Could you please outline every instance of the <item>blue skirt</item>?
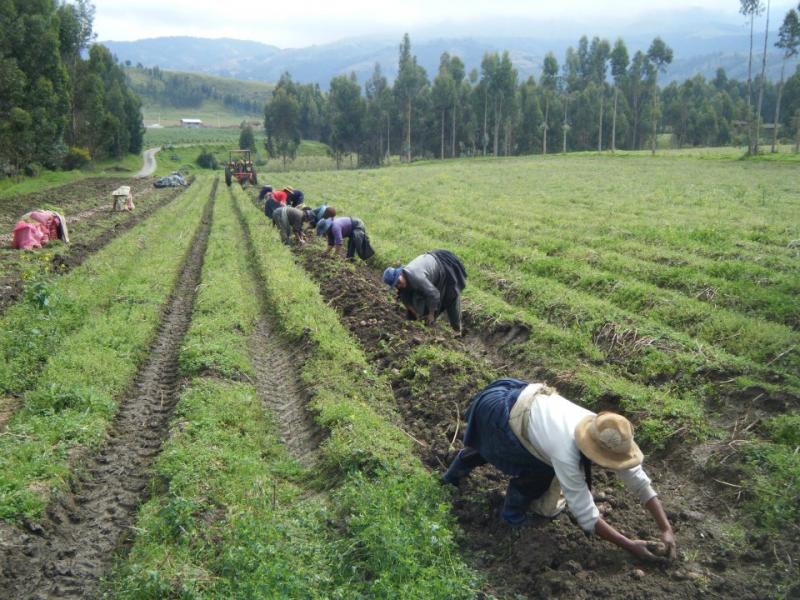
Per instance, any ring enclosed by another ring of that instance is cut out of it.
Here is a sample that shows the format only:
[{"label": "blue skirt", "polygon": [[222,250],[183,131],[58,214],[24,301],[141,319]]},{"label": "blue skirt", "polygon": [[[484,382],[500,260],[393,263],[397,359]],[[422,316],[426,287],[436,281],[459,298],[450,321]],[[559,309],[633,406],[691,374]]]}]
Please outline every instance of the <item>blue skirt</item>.
[{"label": "blue skirt", "polygon": [[474,397],[466,413],[467,427],[464,439],[464,446],[477,450],[484,459],[505,473],[514,477],[541,472],[543,468],[551,472],[553,468],[543,463],[534,456],[521,444],[509,425],[510,412],[523,389],[529,384],[518,379],[497,379]]}]

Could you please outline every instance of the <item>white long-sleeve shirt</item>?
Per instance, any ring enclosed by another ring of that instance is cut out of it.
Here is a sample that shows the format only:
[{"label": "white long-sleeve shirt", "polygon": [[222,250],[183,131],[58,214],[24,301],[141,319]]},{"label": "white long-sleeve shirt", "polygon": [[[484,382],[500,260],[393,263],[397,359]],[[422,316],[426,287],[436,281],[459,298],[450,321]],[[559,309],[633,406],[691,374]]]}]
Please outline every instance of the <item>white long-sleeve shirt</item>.
[{"label": "white long-sleeve shirt", "polygon": [[[531,406],[526,425],[526,437],[538,452],[540,458],[552,466],[560,484],[570,510],[583,530],[593,532],[600,515],[585,479],[585,475],[580,462],[580,453],[575,440],[575,428],[584,417],[596,414],[569,401],[556,393],[549,394],[544,391],[537,393]],[[640,465],[629,469],[614,471],[627,487],[644,504],[657,495],[651,486],[651,481]]]}]

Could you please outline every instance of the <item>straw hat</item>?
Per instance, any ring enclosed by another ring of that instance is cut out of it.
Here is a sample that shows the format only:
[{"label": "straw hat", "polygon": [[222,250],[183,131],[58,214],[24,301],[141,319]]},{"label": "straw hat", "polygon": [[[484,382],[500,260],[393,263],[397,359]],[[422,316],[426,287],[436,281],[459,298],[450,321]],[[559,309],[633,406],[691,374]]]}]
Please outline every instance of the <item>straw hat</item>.
[{"label": "straw hat", "polygon": [[603,467],[618,470],[631,468],[642,463],[643,459],[643,454],[633,439],[633,427],[627,419],[620,415],[608,412],[603,412],[597,415],[590,415],[581,420],[575,429],[575,437],[577,446],[590,460]]}]

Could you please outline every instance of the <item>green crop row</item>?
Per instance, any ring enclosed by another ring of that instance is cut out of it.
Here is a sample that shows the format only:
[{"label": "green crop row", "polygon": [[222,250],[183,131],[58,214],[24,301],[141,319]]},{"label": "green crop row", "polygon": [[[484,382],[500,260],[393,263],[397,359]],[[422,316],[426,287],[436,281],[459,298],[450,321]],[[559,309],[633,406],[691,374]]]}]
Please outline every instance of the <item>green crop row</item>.
[{"label": "green crop row", "polygon": [[303,498],[304,471],[287,455],[251,381],[255,376],[251,361],[269,358],[249,356],[248,345],[260,308],[244,242],[229,196],[216,201],[212,228],[192,322],[179,355],[182,374],[189,379],[176,408],[169,437],[155,465],[155,474],[168,484],[167,490],[148,501],[140,510],[135,543],[128,557],[118,567],[110,583],[115,598],[141,599],[171,597],[245,598],[264,597],[321,597],[331,584],[331,557],[323,536],[327,509],[323,500]]},{"label": "green crop row", "polygon": [[[304,473],[276,443],[275,428],[260,414],[252,385],[230,381],[251,377],[243,352],[252,326],[256,297],[241,264],[244,253],[233,241],[241,236],[232,223],[231,206],[219,202],[198,303],[198,313],[182,350],[181,363],[187,374],[196,375],[180,403],[172,437],[157,468],[170,481],[168,493],[148,503],[142,513],[141,534],[127,563],[121,568],[114,585],[119,597],[142,598],[173,596],[250,598],[266,597],[350,598],[354,597],[433,598],[470,596],[477,581],[456,555],[447,492],[417,463],[404,434],[387,420],[393,418],[392,398],[387,383],[376,376],[313,284],[267,227],[262,215],[235,185],[230,192],[252,244],[254,272],[266,289],[266,306],[290,345],[307,347],[309,355],[294,374],[308,391],[319,423],[330,434],[320,449],[317,467]],[[251,361],[270,357],[250,356]]]},{"label": "green crop row", "polygon": [[209,180],[191,187],[180,200],[156,212],[153,217],[123,235],[66,276],[51,281],[43,280],[28,286],[24,300],[11,308],[0,323],[2,350],[0,357],[0,389],[5,393],[23,394],[21,406],[0,437],[0,518],[12,519],[39,514],[54,489],[63,488],[68,480],[70,451],[78,447],[97,448],[115,412],[119,398],[127,389],[146,354],[193,237],[211,186]]}]

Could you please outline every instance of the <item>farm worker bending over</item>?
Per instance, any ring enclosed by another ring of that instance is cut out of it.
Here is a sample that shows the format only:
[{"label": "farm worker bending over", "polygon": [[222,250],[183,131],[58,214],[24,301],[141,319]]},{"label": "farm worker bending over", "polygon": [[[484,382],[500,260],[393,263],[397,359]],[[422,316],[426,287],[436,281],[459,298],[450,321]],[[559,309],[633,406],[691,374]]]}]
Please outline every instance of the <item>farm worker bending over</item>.
[{"label": "farm worker bending over", "polygon": [[301,207],[304,203],[304,195],[302,191],[297,189],[292,188],[291,186],[286,186],[283,190],[287,195],[287,205],[296,208]]},{"label": "farm worker bending over", "polygon": [[310,228],[315,228],[318,222],[323,219],[332,218],[336,216],[336,211],[335,207],[328,206],[324,204],[319,207],[314,209],[312,209],[307,207],[303,209],[307,216],[307,220]]},{"label": "farm worker bending over", "polygon": [[299,244],[305,244],[305,239],[302,230],[302,225],[305,218],[304,212],[296,208],[285,206],[281,206],[274,210],[272,218],[274,225],[280,230],[281,239],[284,244],[289,245],[292,233]]},{"label": "farm worker bending over", "polygon": [[266,194],[266,200],[264,208],[266,217],[271,219],[273,214],[274,210],[280,206],[285,206],[287,201],[287,195],[283,190],[273,191],[271,187],[265,185],[265,187],[269,188]]},{"label": "farm worker bending over", "polygon": [[413,320],[426,318],[428,325],[432,325],[441,313],[446,311],[452,328],[460,335],[462,331],[460,297],[461,291],[465,288],[467,275],[464,266],[458,257],[446,250],[434,250],[413,259],[408,265],[394,268],[390,267],[384,271],[383,280],[389,287],[398,289],[398,297],[408,311],[408,318]]},{"label": "farm worker bending over", "polygon": [[660,531],[667,557],[676,558],[676,545],[672,528],[648,477],[641,466],[643,455],[633,439],[633,426],[624,416],[608,412],[596,414],[569,401],[542,383],[531,384],[515,379],[498,379],[474,397],[466,414],[467,425],[463,447],[443,476],[443,482],[455,485],[474,468],[488,462],[513,478],[509,481],[501,517],[511,525],[524,523],[526,509],[551,518],[563,509],[562,490],[568,507],[584,531],[594,533],[645,560],[660,560],[648,549],[646,541],[629,539],[603,520],[591,494],[591,463],[612,470],[641,501],[653,517]]},{"label": "farm worker bending over", "polygon": [[360,219],[349,217],[322,218],[317,224],[316,231],[319,236],[326,235],[328,244],[326,254],[330,254],[335,251],[340,256],[344,254],[343,238],[348,238],[346,259],[352,259],[356,253],[364,261],[375,255],[363,223]]}]

